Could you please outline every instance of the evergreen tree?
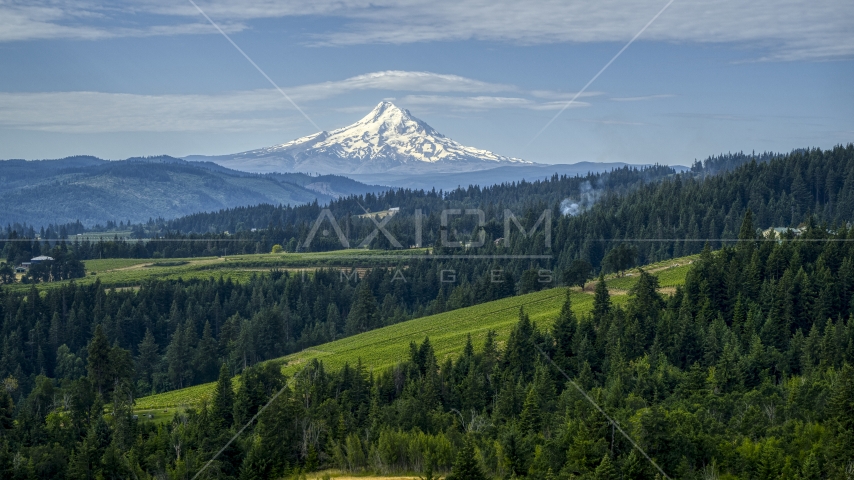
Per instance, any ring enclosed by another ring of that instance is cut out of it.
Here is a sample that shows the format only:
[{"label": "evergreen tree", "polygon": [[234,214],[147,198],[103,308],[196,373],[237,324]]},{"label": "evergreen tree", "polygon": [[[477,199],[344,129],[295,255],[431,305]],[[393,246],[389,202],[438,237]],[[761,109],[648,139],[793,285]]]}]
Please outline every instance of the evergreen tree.
[{"label": "evergreen tree", "polygon": [[571,262],[569,267],[563,272],[563,280],[566,285],[571,286],[578,286],[583,288],[585,283],[591,276],[593,267],[587,260],[576,259]]},{"label": "evergreen tree", "polygon": [[854,410],[854,367],[846,363],[840,371],[834,385],[831,395],[829,409],[832,416],[831,422],[836,434],[836,439],[834,452],[840,465],[844,465],[854,460],[854,415],[851,414]]},{"label": "evergreen tree", "polygon": [[503,363],[508,371],[512,371],[525,376],[532,373],[535,361],[538,356],[533,337],[534,333],[533,326],[528,315],[520,307],[519,316],[519,321],[514,327],[509,336],[504,354]]},{"label": "evergreen tree", "polygon": [[340,314],[337,307],[333,304],[329,304],[327,308],[326,317],[328,323],[334,326],[336,333],[343,331],[344,326],[342,322]]},{"label": "evergreen tree", "polygon": [[474,349],[471,336],[469,332],[466,337],[466,343],[463,350],[463,358],[470,359],[474,356]]},{"label": "evergreen tree", "polygon": [[0,440],[6,437],[8,431],[12,430],[14,426],[14,404],[11,396],[6,388],[0,388]]},{"label": "evergreen tree", "polygon": [[192,373],[190,361],[190,349],[185,336],[185,330],[180,324],[176,327],[171,341],[166,351],[166,358],[168,366],[169,377],[174,388],[182,388],[189,382]]},{"label": "evergreen tree", "polygon": [[77,355],[73,354],[68,346],[64,344],[57,349],[55,366],[54,371],[56,378],[72,380],[78,379],[86,374],[86,369],[83,361]]},{"label": "evergreen tree", "polygon": [[100,324],[95,327],[94,335],[87,349],[88,354],[87,359],[87,369],[89,377],[99,394],[104,395],[109,385],[110,375],[110,350],[109,343]]},{"label": "evergreen tree", "polygon": [[227,428],[231,426],[233,422],[234,398],[234,394],[230,374],[227,366],[223,364],[220,369],[219,377],[215,389],[212,400],[211,419],[221,428]]},{"label": "evergreen tree", "polygon": [[194,353],[193,367],[202,381],[211,381],[216,375],[217,370],[216,365],[219,358],[216,339],[214,339],[212,329],[210,323],[206,321],[204,327],[202,336]]},{"label": "evergreen tree", "polygon": [[593,315],[595,319],[600,320],[610,313],[611,307],[610,297],[606,283],[602,274],[601,273],[596,285],[594,294]]},{"label": "evergreen tree", "polygon": [[495,337],[496,339],[496,332],[493,330],[488,330],[486,336],[486,338],[484,342],[483,353],[484,358],[490,361],[494,362],[498,356],[498,352]]},{"label": "evergreen tree", "polygon": [[596,468],[594,474],[595,480],[619,480],[620,476],[618,470],[616,469],[608,455],[605,455],[600,463]]},{"label": "evergreen tree", "polygon": [[137,366],[137,372],[143,381],[149,388],[153,388],[153,376],[160,357],[158,352],[159,348],[152,332],[150,329],[146,329],[145,335],[138,347]]},{"label": "evergreen tree", "polygon": [[486,480],[487,477],[484,475],[476,458],[476,453],[472,439],[467,438],[458,454],[450,475],[445,480]]},{"label": "evergreen tree", "polygon": [[[132,383],[135,374],[133,358],[130,352],[115,344],[109,351],[108,387],[109,393],[115,392],[126,396],[128,401],[132,403],[134,394]],[[116,398],[112,396],[113,404],[118,402]]]},{"label": "evergreen tree", "polygon": [[377,325],[377,316],[378,308],[376,300],[371,291],[369,283],[363,280],[357,290],[353,305],[347,318],[345,327],[345,331],[348,335],[352,335],[363,332],[373,328]]},{"label": "evergreen tree", "polygon": [[261,444],[260,438],[256,438],[252,443],[246,456],[240,467],[240,471],[239,480],[261,480],[270,478],[270,464]]},{"label": "evergreen tree", "polygon": [[826,477],[822,473],[818,459],[814,452],[812,452],[803,463],[801,471],[801,478],[804,480],[818,480]]},{"label": "evergreen tree", "polygon": [[552,328],[552,336],[555,342],[554,362],[559,366],[571,377],[575,375],[574,362],[572,362],[574,338],[577,327],[577,320],[572,310],[571,293],[569,289],[567,289],[564,303],[562,307],[561,311]]},{"label": "evergreen tree", "polygon": [[746,247],[751,251],[756,237],[756,230],[753,223],[753,214],[752,210],[748,208],[745,213],[742,222],[739,232],[738,239],[740,240],[739,245]]},{"label": "evergreen tree", "polygon": [[526,433],[539,433],[542,423],[540,408],[540,399],[538,394],[535,389],[532,387],[529,388],[523,405],[523,409],[520,418],[520,423],[522,431]]}]

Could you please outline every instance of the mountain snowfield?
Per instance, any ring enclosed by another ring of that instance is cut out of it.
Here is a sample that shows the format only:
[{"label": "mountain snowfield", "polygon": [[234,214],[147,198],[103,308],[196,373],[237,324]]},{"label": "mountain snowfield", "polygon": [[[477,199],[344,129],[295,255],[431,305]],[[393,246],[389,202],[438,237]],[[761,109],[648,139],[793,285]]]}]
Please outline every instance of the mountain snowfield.
[{"label": "mountain snowfield", "polygon": [[468,172],[506,166],[535,164],[519,159],[502,156],[486,150],[465,146],[443,135],[418,118],[389,102],[383,100],[367,115],[352,125],[328,132],[323,131],[275,146],[231,155],[209,157],[199,156],[186,157],[187,160],[207,160],[232,169],[258,173],[279,172],[299,172],[329,174],[381,174],[445,173]]}]

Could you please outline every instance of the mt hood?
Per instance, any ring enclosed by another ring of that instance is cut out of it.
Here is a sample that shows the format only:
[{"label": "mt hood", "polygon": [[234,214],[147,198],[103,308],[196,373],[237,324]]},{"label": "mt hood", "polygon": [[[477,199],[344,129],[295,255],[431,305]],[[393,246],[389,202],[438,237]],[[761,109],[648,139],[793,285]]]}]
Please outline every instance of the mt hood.
[{"label": "mt hood", "polygon": [[441,134],[406,110],[384,101],[379,104],[366,116],[352,125],[328,132],[324,131],[271,147],[223,156],[192,156],[185,159],[211,161],[229,168],[256,173],[279,172],[299,172],[329,174],[347,174],[396,173],[400,174],[469,172],[513,165],[533,165],[529,162],[499,155],[488,151],[465,146]]}]

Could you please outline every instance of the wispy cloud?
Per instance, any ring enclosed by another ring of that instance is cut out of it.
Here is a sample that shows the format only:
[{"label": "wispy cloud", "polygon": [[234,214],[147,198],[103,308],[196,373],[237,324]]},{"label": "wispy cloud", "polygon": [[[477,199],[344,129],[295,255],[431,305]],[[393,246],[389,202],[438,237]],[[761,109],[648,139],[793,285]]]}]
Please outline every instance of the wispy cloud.
[{"label": "wispy cloud", "polygon": [[288,110],[283,100],[273,89],[215,95],[145,95],[90,92],[0,93],[0,125],[19,129],[71,133],[136,132],[206,132],[213,131],[234,132],[274,130],[291,121],[299,121]]},{"label": "wispy cloud", "polygon": [[[93,2],[49,1],[16,2],[0,0],[0,42],[52,39],[100,40],[121,37],[138,37],[218,33],[210,24],[197,21],[183,22],[173,18],[154,23],[142,24],[128,17],[129,11]],[[220,25],[224,31],[231,33],[240,31],[247,28],[246,24],[229,20]]]},{"label": "wispy cloud", "polygon": [[[337,14],[351,19],[344,29],[316,34],[317,44],[401,43],[456,40],[504,41],[522,44],[539,44],[565,42],[625,42],[664,2],[652,0],[603,0],[595,2],[549,0],[524,2],[512,0],[442,0],[433,2],[373,2],[374,8],[353,7]],[[761,49],[761,59],[772,60],[828,59],[854,55],[854,4],[830,0],[807,2],[795,0],[758,0],[750,2],[723,0],[716,2],[676,2],[644,35],[643,41],[718,43],[738,43]]]},{"label": "wispy cloud", "polygon": [[420,92],[490,93],[519,90],[516,86],[485,82],[456,75],[441,74],[429,72],[405,71],[382,71],[360,75],[337,81],[332,81],[306,85],[285,89],[289,94],[302,100],[317,100],[361,90],[415,91]]},{"label": "wispy cloud", "polygon": [[654,95],[639,96],[629,97],[613,97],[609,99],[613,101],[624,102],[630,102],[645,101],[661,99],[674,97],[676,95],[668,94],[658,94]]},{"label": "wispy cloud", "polygon": [[[161,132],[236,132],[281,130],[282,126],[298,121],[284,99],[273,88],[209,95],[150,95],[92,92],[0,93],[0,126],[28,130],[75,133],[128,132],[138,131]],[[486,82],[466,77],[428,72],[382,71],[351,77],[343,80],[302,85],[282,89],[297,102],[321,102],[326,99],[356,91],[401,92],[400,105],[423,107],[442,106],[457,111],[470,111],[521,108],[535,110],[559,110],[564,104],[565,92],[527,92],[513,85]],[[337,106],[335,111],[350,113],[368,112],[372,106]],[[577,107],[590,106],[588,102],[577,102]],[[495,95],[501,92],[512,92],[513,95]]]},{"label": "wispy cloud", "polygon": [[648,123],[642,122],[634,122],[618,120],[610,119],[582,119],[583,122],[589,123],[593,123],[607,125],[615,125],[638,126],[643,126],[648,125]]},{"label": "wispy cloud", "polygon": [[664,114],[667,116],[680,118],[727,121],[727,122],[736,121],[758,121],[763,117],[759,115],[729,114],[723,113],[709,113],[687,112],[675,112],[673,113]]},{"label": "wispy cloud", "polygon": [[[444,106],[459,110],[482,110],[493,109],[522,108],[536,110],[556,110],[564,107],[565,102],[556,101],[542,102],[520,97],[482,96],[457,96],[435,95],[407,95],[400,100],[402,105],[415,105]],[[575,102],[572,107],[577,108],[591,106],[586,102]]]},{"label": "wispy cloud", "polygon": [[577,98],[577,99],[593,97],[603,95],[603,92],[595,91],[585,91],[578,95],[574,92],[562,92],[550,90],[533,90],[529,92],[531,96],[538,98],[565,102],[573,98]]},{"label": "wispy cloud", "polygon": [[[626,41],[664,3],[656,0],[604,0],[593,2],[574,0],[545,0],[522,2],[514,0],[437,0],[430,2],[406,0],[296,0],[285,2],[270,0],[211,0],[198,3],[212,18],[235,31],[247,28],[257,19],[310,16],[329,17],[337,21],[327,23],[326,30],[313,32],[308,42],[317,45],[342,45],[376,43],[402,43],[465,40],[482,40],[529,44]],[[757,58],[769,60],[827,59],[854,56],[854,3],[836,0],[818,0],[807,2],[796,0],[723,0],[716,2],[676,2],[644,35],[643,41],[718,43],[735,43],[760,49]],[[119,0],[111,2],[47,0],[13,1],[0,1],[0,41],[52,38],[97,39],[131,35],[167,35],[215,32],[196,20],[197,12],[189,3],[169,0]],[[145,25],[137,18],[147,18]]]}]

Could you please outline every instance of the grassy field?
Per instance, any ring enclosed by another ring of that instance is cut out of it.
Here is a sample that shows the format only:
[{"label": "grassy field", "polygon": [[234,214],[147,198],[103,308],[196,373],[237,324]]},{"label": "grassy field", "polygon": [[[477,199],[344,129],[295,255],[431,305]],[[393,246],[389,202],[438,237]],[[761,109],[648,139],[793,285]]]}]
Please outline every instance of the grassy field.
[{"label": "grassy field", "polygon": [[[355,475],[352,473],[343,472],[335,470],[327,470],[325,471],[310,473],[306,474],[305,478],[308,480],[320,480],[326,478],[338,480],[417,480],[423,478],[419,476],[401,476],[393,475],[387,476],[365,475]],[[297,477],[284,477],[285,479]]]},{"label": "grassy field", "polygon": [[88,272],[94,271],[99,272],[103,272],[123,269],[137,265],[141,265],[152,262],[154,260],[146,259],[130,259],[123,258],[119,259],[101,259],[87,260],[83,262],[85,265]]},{"label": "grassy field", "polygon": [[[467,334],[471,334],[474,342],[478,347],[483,344],[487,331],[496,330],[499,342],[505,341],[510,329],[518,319],[519,308],[523,307],[538,325],[550,325],[562,306],[565,290],[558,288],[510,298],[413,320],[314,347],[273,361],[286,361],[283,372],[291,377],[307,362],[316,358],[323,361],[327,369],[335,370],[347,363],[355,365],[360,359],[367,370],[380,370],[392,366],[408,355],[409,341],[421,342],[428,335],[439,360],[458,354],[464,346]],[[141,417],[145,414],[152,413],[161,418],[170,418],[175,410],[199,403],[212,395],[214,383],[209,383],[137,399],[135,410]],[[592,305],[592,296],[578,292],[573,292],[575,310],[580,313],[589,310]]]},{"label": "grassy field", "polygon": [[[419,256],[426,253],[426,249],[413,249],[396,252],[373,250],[350,249],[330,252],[304,253],[262,254],[221,257],[204,257],[165,259],[97,259],[84,261],[87,273],[86,277],[72,280],[77,283],[85,285],[94,283],[98,278],[105,286],[124,287],[138,286],[147,280],[205,279],[222,277],[240,281],[248,280],[251,275],[276,268],[286,270],[312,270],[316,268],[379,265],[394,265],[407,256]],[[70,281],[36,284],[40,291],[56,288]],[[7,286],[11,290],[27,291],[31,286],[19,284]]]},{"label": "grassy field", "polygon": [[[385,369],[408,357],[408,346],[411,341],[420,342],[429,336],[440,364],[445,358],[454,356],[463,350],[467,335],[471,335],[476,348],[480,348],[489,330],[496,331],[499,343],[505,342],[512,327],[517,321],[520,307],[524,308],[534,322],[543,329],[549,327],[557,316],[564,301],[565,288],[557,288],[508,298],[412,320],[310,348],[272,361],[284,363],[283,372],[291,377],[312,359],[321,359],[329,372],[336,370],[346,363],[354,365],[360,360],[368,371]],[[166,417],[177,408],[197,404],[211,395],[215,384],[210,383],[137,399],[136,408],[140,413],[155,412]],[[645,267],[647,271],[660,278],[663,287],[674,287],[684,281],[691,258],[683,258]],[[592,285],[588,284],[583,291],[577,287],[572,289],[573,310],[578,314],[589,312],[593,303]],[[605,280],[614,293],[625,293],[638,278],[636,271],[634,276],[613,276]],[[627,303],[628,297],[624,294],[611,296],[615,304]]]},{"label": "grassy field", "polygon": [[[354,364],[361,358],[366,369],[384,369],[407,357],[409,341],[421,342],[428,335],[440,361],[461,351],[467,334],[471,334],[475,344],[481,346],[488,330],[496,330],[499,341],[505,340],[510,328],[518,319],[519,308],[523,306],[535,322],[545,325],[550,324],[564,301],[565,289],[558,288],[505,299],[412,320],[321,345],[275,360],[287,362],[282,370],[289,376],[297,372],[304,363],[316,358],[322,360],[328,369],[335,370],[347,363]],[[197,403],[211,394],[215,384],[211,383],[137,399],[137,409],[146,410]],[[574,296],[576,311],[588,311],[592,304],[592,296],[576,292]]]},{"label": "grassy field", "polygon": [[[426,254],[428,249],[414,249],[395,251],[349,249],[329,252],[239,255],[224,257],[205,257],[158,259],[97,259],[84,261],[87,273],[86,277],[72,280],[78,284],[87,285],[99,280],[104,285],[110,287],[136,287],[148,280],[186,280],[216,278],[220,276],[237,281],[247,281],[252,275],[273,269],[292,270],[313,270],[318,268],[380,265],[393,266],[411,256],[419,257]],[[673,287],[682,282],[693,256],[646,265],[644,269],[657,275],[662,288]],[[632,270],[621,276],[608,276],[607,281],[615,296],[626,292],[637,279],[638,271]],[[36,284],[37,288],[41,291],[57,288],[71,281]],[[31,285],[15,284],[5,287],[14,291],[28,291]],[[592,288],[590,283],[586,288]]]},{"label": "grassy field", "polygon": [[[691,263],[699,256],[697,255],[678,258],[647,265],[642,267],[643,270],[657,277],[661,288],[667,290],[682,284],[688,271],[691,267]],[[606,278],[606,282],[610,290],[615,290],[613,293],[619,294],[629,290],[636,282],[639,275],[638,269],[632,269],[620,275],[611,275]],[[584,287],[591,290],[595,284],[595,281],[589,283]]]},{"label": "grassy field", "polygon": [[423,477],[418,476],[382,476],[368,475],[364,476],[341,472],[339,471],[329,470],[327,471],[317,472],[306,474],[306,480],[320,480],[326,478],[338,480],[417,480]]}]

